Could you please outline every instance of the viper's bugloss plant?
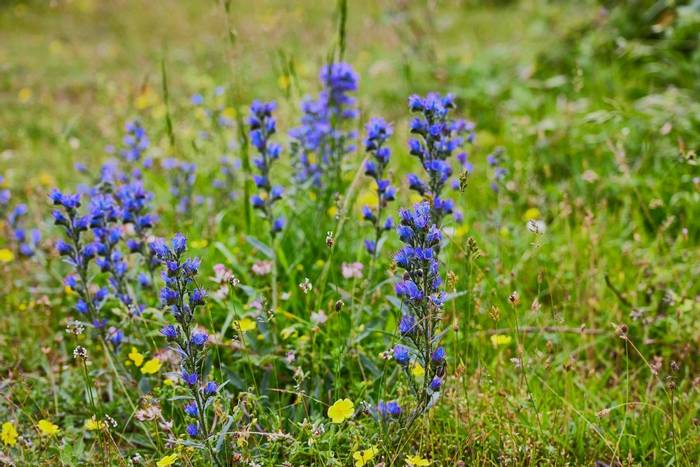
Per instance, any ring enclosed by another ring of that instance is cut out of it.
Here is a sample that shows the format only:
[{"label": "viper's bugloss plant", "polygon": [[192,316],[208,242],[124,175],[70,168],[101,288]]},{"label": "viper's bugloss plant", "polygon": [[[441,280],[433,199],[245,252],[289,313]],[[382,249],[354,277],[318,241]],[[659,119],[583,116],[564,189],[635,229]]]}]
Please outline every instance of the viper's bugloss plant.
[{"label": "viper's bugloss plant", "polygon": [[504,167],[505,163],[505,150],[501,147],[497,147],[492,153],[487,156],[487,161],[493,172],[490,186],[493,191],[497,193],[500,189],[500,187],[503,183],[508,173],[507,168]]},{"label": "viper's bugloss plant", "polygon": [[350,93],[357,91],[359,77],[348,63],[332,63],[323,66],[319,77],[322,85],[322,89],[317,99],[306,98],[302,103],[302,117],[300,126],[290,131],[292,140],[291,149],[297,173],[296,177],[299,182],[309,182],[317,188],[331,184],[339,191],[342,175],[342,167],[344,156],[354,150],[355,131],[347,129],[348,123],[357,118],[356,100]]},{"label": "viper's bugloss plant", "polygon": [[218,385],[213,381],[206,381],[207,377],[205,372],[207,355],[206,346],[209,337],[207,333],[196,328],[195,314],[205,303],[206,291],[196,284],[196,277],[199,271],[200,261],[198,257],[185,258],[187,239],[181,234],[175,234],[169,247],[163,240],[155,240],[153,248],[158,258],[165,266],[161,274],[164,284],[160,294],[162,308],[170,312],[176,323],[163,326],[161,333],[172,345],[174,349],[180,356],[180,377],[190,391],[191,401],[183,406],[184,411],[194,421],[187,426],[186,432],[192,437],[203,440],[213,460],[218,464],[219,461],[210,443],[210,426],[206,415],[209,405],[208,400],[218,392]]},{"label": "viper's bugloss plant", "polygon": [[28,213],[28,208],[26,204],[20,203],[13,208],[7,216],[7,223],[16,244],[17,249],[21,256],[28,257],[34,256],[41,240],[41,232],[37,229],[31,229],[29,232],[24,225],[24,219]]},{"label": "viper's bugloss plant", "polygon": [[141,257],[148,273],[140,272],[138,278],[139,285],[143,288],[152,288],[155,272],[161,264],[154,252],[151,237],[151,230],[159,218],[150,211],[150,204],[153,198],[153,194],[145,190],[141,181],[135,181],[119,187],[116,193],[116,198],[121,209],[121,220],[123,224],[129,224],[133,226],[133,237],[126,239],[126,244],[130,253],[138,253]]},{"label": "viper's bugloss plant", "polygon": [[[427,175],[427,180],[423,180],[417,174],[408,174],[408,180],[409,188],[432,200],[431,205],[435,223],[439,224],[443,217],[454,212],[454,204],[452,200],[440,198],[441,192],[453,173],[449,158],[458,150],[462,149],[465,143],[474,141],[474,125],[461,119],[454,120],[449,117],[450,111],[455,108],[453,95],[442,96],[436,93],[432,93],[424,97],[413,95],[409,98],[409,110],[420,115],[413,118],[410,123],[410,132],[418,137],[409,140],[409,148],[410,154],[418,158]],[[460,153],[457,159],[466,166],[466,153]]]},{"label": "viper's bugloss plant", "polygon": [[374,228],[374,234],[373,238],[365,240],[365,248],[372,257],[376,256],[380,238],[384,232],[393,228],[393,219],[390,215],[384,219],[383,212],[389,202],[395,200],[396,190],[391,184],[389,179],[385,178],[386,170],[391,154],[390,150],[385,144],[393,131],[390,125],[381,118],[372,118],[366,126],[367,136],[365,140],[365,150],[371,155],[365,164],[365,174],[373,178],[375,182],[377,193],[377,206],[373,208],[366,205],[362,207],[363,218],[371,223]]},{"label": "viper's bugloss plant", "polygon": [[216,178],[213,182],[213,186],[218,190],[222,191],[227,201],[232,201],[236,200],[238,196],[237,189],[238,183],[237,174],[240,169],[240,161],[228,157],[221,157],[219,161],[219,173],[220,177]]},{"label": "viper's bugloss plant", "polygon": [[[401,209],[397,232],[404,245],[395,256],[395,264],[405,272],[396,285],[396,293],[402,303],[402,314],[398,327],[400,342],[393,349],[393,358],[404,370],[416,403],[405,422],[409,425],[436,403],[440,395],[446,368],[445,349],[439,343],[444,332],[441,328],[443,306],[447,297],[441,286],[439,255],[443,239],[441,225],[443,219],[454,211],[453,201],[441,198],[444,186],[452,174],[449,158],[468,141],[473,141],[473,126],[461,120],[452,120],[448,114],[455,106],[452,96],[429,95],[424,98],[414,95],[409,98],[409,109],[420,114],[412,120],[410,126],[411,132],[420,137],[409,141],[410,153],[419,159],[426,174],[426,181],[414,174],[408,175],[409,187],[422,195],[424,200],[414,205],[413,209]],[[422,381],[415,379],[414,373],[422,374]],[[459,158],[466,160],[466,154]],[[423,368],[415,373],[415,368]]]},{"label": "viper's bugloss plant", "polygon": [[[90,215],[82,215],[79,211],[81,203],[79,194],[64,194],[55,188],[50,194],[50,199],[57,208],[51,213],[55,224],[63,228],[66,240],[60,240],[56,242],[56,248],[58,252],[72,268],[73,272],[65,278],[65,285],[78,295],[78,300],[75,307],[78,313],[87,316],[94,327],[104,336],[107,319],[101,314],[101,310],[109,293],[107,289],[103,287],[95,289],[91,282],[90,263],[94,261],[98,254],[98,246],[93,242],[88,241],[84,237],[90,227],[92,220]],[[113,342],[116,346],[120,342]]]},{"label": "viper's bugloss plant", "polygon": [[248,122],[250,130],[250,140],[258,155],[252,160],[259,174],[253,175],[254,184],[261,191],[251,197],[251,203],[254,208],[260,211],[269,224],[269,232],[273,238],[283,229],[285,221],[283,216],[275,216],[273,212],[273,205],[282,198],[284,191],[280,185],[272,186],[270,178],[270,170],[273,162],[279,159],[281,152],[281,146],[270,141],[271,137],[276,133],[276,121],[272,115],[275,108],[275,102],[264,102],[254,101],[251,106]]},{"label": "viper's bugloss plant", "polygon": [[169,158],[162,161],[162,167],[169,173],[169,191],[175,202],[176,206],[176,212],[180,214],[189,214],[195,204],[194,191],[194,185],[196,178],[196,164]]}]

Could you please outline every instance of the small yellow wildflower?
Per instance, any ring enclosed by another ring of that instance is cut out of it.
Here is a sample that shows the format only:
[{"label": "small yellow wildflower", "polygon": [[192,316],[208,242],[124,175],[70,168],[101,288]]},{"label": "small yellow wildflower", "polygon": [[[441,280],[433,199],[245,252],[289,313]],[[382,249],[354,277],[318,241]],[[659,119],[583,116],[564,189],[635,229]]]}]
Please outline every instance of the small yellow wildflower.
[{"label": "small yellow wildflower", "polygon": [[510,344],[512,340],[510,336],[506,335],[496,334],[498,335],[492,335],[490,338],[491,342],[494,347],[501,345],[508,345]]},{"label": "small yellow wildflower", "polygon": [[14,255],[12,251],[8,249],[4,248],[0,250],[0,263],[8,263],[14,260]]},{"label": "small yellow wildflower", "polygon": [[168,467],[174,464],[178,458],[178,454],[170,454],[172,455],[167,455],[160,459],[156,464],[157,467]]},{"label": "small yellow wildflower", "polygon": [[84,428],[89,431],[94,431],[98,430],[105,429],[107,425],[104,421],[98,421],[95,416],[94,416],[89,419],[85,420],[84,424]]},{"label": "small yellow wildflower", "polygon": [[289,88],[290,82],[289,77],[286,75],[282,75],[278,77],[277,83],[280,88],[280,89],[285,90]]},{"label": "small yellow wildflower", "polygon": [[200,249],[204,248],[208,246],[208,240],[204,239],[201,239],[197,240],[192,240],[190,244],[192,248],[196,249]]},{"label": "small yellow wildflower", "polygon": [[253,320],[247,317],[243,318],[243,319],[235,321],[234,325],[243,333],[254,330],[257,328],[256,322]]},{"label": "small yellow wildflower", "polygon": [[411,366],[411,374],[415,377],[421,377],[425,375],[425,371],[423,367],[420,363],[416,362],[414,362]]},{"label": "small yellow wildflower", "polygon": [[330,206],[332,207],[328,208],[327,213],[329,217],[335,217],[336,213],[337,215],[338,210],[336,206]]},{"label": "small yellow wildflower", "polygon": [[56,425],[48,420],[42,419],[37,423],[37,427],[41,432],[42,434],[51,436],[60,433],[60,428]]},{"label": "small yellow wildflower", "polygon": [[541,216],[539,209],[535,208],[530,208],[525,211],[525,212],[522,217],[524,221],[527,221],[539,219]]},{"label": "small yellow wildflower", "polygon": [[143,354],[140,353],[135,347],[131,347],[131,350],[129,354],[128,353],[128,358],[138,367],[139,367],[143,364],[144,358]]},{"label": "small yellow wildflower", "polygon": [[141,369],[141,374],[154,374],[158,372],[162,366],[162,362],[157,358],[152,358],[145,363]]},{"label": "small yellow wildflower", "polygon": [[328,408],[327,414],[329,418],[331,418],[332,423],[338,424],[349,418],[353,415],[354,411],[354,406],[353,402],[349,399],[343,399],[336,401],[333,405]]},{"label": "small yellow wildflower", "polygon": [[420,195],[414,192],[412,192],[409,196],[409,200],[411,205],[421,202],[423,199],[424,198]]},{"label": "small yellow wildflower", "polygon": [[5,445],[11,447],[15,446],[18,437],[18,433],[15,428],[12,422],[5,422],[2,426],[2,430],[0,434],[0,437]]},{"label": "small yellow wildflower", "polygon": [[44,172],[42,172],[37,178],[38,183],[46,187],[48,187],[55,186],[56,182],[54,178],[51,174]]},{"label": "small yellow wildflower", "polygon": [[423,458],[418,455],[411,455],[406,457],[406,464],[410,466],[419,467],[426,466],[430,465],[430,461]]},{"label": "small yellow wildflower", "polygon": [[355,461],[355,467],[363,467],[376,456],[378,452],[377,448],[374,446],[362,451],[355,451],[353,454],[353,458]]},{"label": "small yellow wildflower", "polygon": [[31,89],[26,87],[24,87],[19,90],[18,95],[18,100],[22,103],[27,103],[32,97],[33,93]]}]

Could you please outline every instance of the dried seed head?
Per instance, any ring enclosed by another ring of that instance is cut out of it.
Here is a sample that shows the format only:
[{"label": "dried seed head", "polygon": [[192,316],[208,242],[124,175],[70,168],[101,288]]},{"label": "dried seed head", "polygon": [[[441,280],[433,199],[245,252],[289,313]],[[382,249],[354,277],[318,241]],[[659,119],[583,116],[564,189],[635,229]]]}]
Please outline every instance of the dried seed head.
[{"label": "dried seed head", "polygon": [[517,291],[513,291],[510,295],[509,297],[509,301],[511,305],[515,307],[520,305],[520,297],[518,292]]},{"label": "dried seed head", "polygon": [[344,306],[344,301],[343,303],[342,299],[340,299],[336,301],[334,307],[335,307],[335,311],[341,311]]},{"label": "dried seed head", "polygon": [[332,231],[328,231],[327,234],[325,242],[326,242],[327,247],[331,248],[333,247],[335,243],[334,234]]}]

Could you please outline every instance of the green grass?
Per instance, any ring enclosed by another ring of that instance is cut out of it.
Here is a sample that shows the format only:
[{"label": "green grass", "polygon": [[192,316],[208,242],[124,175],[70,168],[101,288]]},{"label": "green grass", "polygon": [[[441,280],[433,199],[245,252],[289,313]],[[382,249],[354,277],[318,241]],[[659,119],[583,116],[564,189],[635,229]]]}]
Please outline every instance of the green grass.
[{"label": "green grass", "polygon": [[[231,421],[221,446],[227,461],[268,465],[352,465],[352,452],[378,446],[377,463],[403,465],[406,455],[419,454],[437,465],[552,464],[696,465],[700,459],[700,319],[700,177],[695,152],[700,141],[700,56],[697,6],[655,12],[647,1],[603,13],[595,2],[349,2],[345,58],[360,73],[360,121],[380,115],[394,123],[392,175],[401,192],[390,212],[409,204],[404,174],[419,169],[406,150],[409,94],[434,90],[456,94],[459,114],[477,123],[477,139],[469,157],[476,167],[464,193],[450,193],[464,213],[463,225],[448,224],[450,241],[442,252],[442,275],[456,296],[445,307],[448,376],[440,402],[396,443],[394,437],[361,411],[341,425],[331,424],[325,410],[338,399],[350,398],[358,408],[381,399],[410,400],[408,387],[393,363],[379,356],[393,345],[398,316],[392,284],[399,272],[391,260],[400,243],[395,233],[388,235],[370,281],[370,261],[361,244],[371,229],[358,220],[360,199],[371,190],[368,177],[354,178],[364,154],[349,156],[345,182],[357,189],[341,193],[339,220],[293,186],[288,151],[272,175],[291,189],[282,206],[290,224],[271,252],[264,222],[255,215],[248,225],[242,201],[225,200],[212,186],[223,152],[240,157],[236,130],[215,127],[192,108],[190,94],[201,93],[212,103],[215,86],[226,86],[219,103],[231,113],[244,112],[253,99],[277,100],[280,140],[297,124],[301,97],[318,92],[317,71],[337,45],[336,2],[231,2],[227,14],[222,2],[73,1],[0,4],[0,169],[14,198],[29,204],[28,224],[43,230],[43,251],[33,259],[0,263],[0,276],[6,285],[0,295],[0,423],[11,421],[22,436],[13,447],[0,442],[0,462],[21,465],[122,465],[139,456],[147,466],[176,451],[179,465],[208,465],[209,456],[186,439],[181,383],[163,383],[176,369],[157,330],[168,317],[154,308],[135,321],[113,302],[110,313],[124,321],[128,337],[111,366],[100,344],[64,331],[75,300],[60,284],[68,270],[51,247],[61,232],[49,222],[48,190],[54,185],[69,191],[93,179],[72,170],[81,161],[96,173],[110,145],[120,146],[125,121],[138,117],[147,129],[156,158],[174,156],[198,163],[197,193],[210,199],[189,216],[176,214],[161,170],[145,175],[160,218],[154,233],[168,238],[180,230],[189,237],[191,254],[202,256],[201,282],[213,292],[212,266],[223,262],[243,284],[224,301],[211,300],[196,320],[212,334],[208,364],[228,395],[214,404],[218,430]],[[250,272],[254,262],[277,257],[279,291],[289,295],[270,316],[251,307],[252,298],[270,299],[270,279]],[[159,374],[145,377],[126,363],[131,346],[165,360]],[[498,194],[489,189],[492,173],[485,156],[502,146],[509,174]],[[94,414],[115,418],[117,426],[90,432],[82,426]],[[341,263],[364,262],[364,279],[343,279]],[[72,354],[77,344],[89,349],[88,382]],[[161,407],[161,420],[137,420],[136,411],[153,403]],[[260,318],[256,330],[240,334],[231,324],[245,316]],[[56,437],[41,436],[35,426],[45,418],[62,428]],[[539,235],[527,229],[528,218],[541,219],[547,229]],[[312,322],[310,313],[323,310],[329,318],[322,326]],[[307,277],[315,288],[307,295],[297,286]],[[15,249],[6,228],[0,248]],[[163,68],[167,71],[168,108],[163,97]],[[169,110],[175,144],[171,143],[165,118]],[[335,248],[326,247],[327,231],[335,232]],[[649,32],[670,17],[663,33]],[[213,136],[207,141],[197,136],[204,129]]]}]

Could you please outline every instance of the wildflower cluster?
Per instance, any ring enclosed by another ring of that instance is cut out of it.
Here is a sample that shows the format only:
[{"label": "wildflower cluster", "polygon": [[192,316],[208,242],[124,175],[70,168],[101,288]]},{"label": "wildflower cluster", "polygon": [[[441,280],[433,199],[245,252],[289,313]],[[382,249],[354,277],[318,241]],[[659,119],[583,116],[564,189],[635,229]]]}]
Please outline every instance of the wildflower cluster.
[{"label": "wildflower cluster", "polygon": [[504,151],[503,147],[499,147],[486,157],[489,165],[493,171],[492,180],[490,186],[493,191],[497,193],[506,177],[508,172],[504,166],[505,162]]},{"label": "wildflower cluster", "polygon": [[[442,236],[439,228],[433,221],[434,212],[427,200],[414,205],[413,210],[400,209],[400,224],[397,229],[400,239],[405,245],[395,256],[396,265],[405,271],[403,277],[396,285],[396,293],[406,307],[399,323],[399,333],[404,342],[395,346],[393,350],[393,359],[405,369],[418,404],[416,410],[417,414],[429,407],[441,388],[445,369],[445,349],[439,346],[440,333],[441,311],[446,298],[445,292],[441,290],[442,280],[439,274],[438,252]],[[423,386],[415,384],[409,370],[411,362],[415,366],[420,365],[425,371]]]},{"label": "wildflower cluster", "polygon": [[27,257],[33,257],[38,248],[41,240],[41,232],[37,229],[33,229],[29,231],[24,227],[24,218],[28,213],[27,204],[21,203],[15,206],[7,216],[7,223],[13,237],[17,245],[17,249],[22,256]]},{"label": "wildflower cluster", "polygon": [[[409,148],[410,154],[418,158],[428,178],[426,182],[415,174],[409,174],[408,179],[409,187],[423,196],[428,196],[433,199],[432,208],[435,222],[439,222],[443,217],[454,213],[454,204],[452,200],[440,198],[441,193],[446,183],[453,174],[453,170],[448,160],[455,152],[463,147],[466,142],[474,142],[474,125],[463,120],[453,120],[449,118],[449,111],[455,108],[454,100],[451,95],[442,96],[436,93],[432,93],[424,97],[414,95],[409,98],[409,107],[411,111],[421,114],[410,121],[410,132],[420,137],[409,140]],[[463,166],[467,166],[466,153],[459,153],[458,158]]]},{"label": "wildflower cluster", "polygon": [[320,79],[323,88],[316,100],[308,98],[303,101],[301,125],[289,132],[293,140],[291,148],[295,161],[297,173],[296,177],[299,182],[309,182],[317,188],[334,180],[339,186],[341,179],[343,157],[355,149],[351,142],[356,136],[356,132],[343,129],[344,125],[357,118],[356,100],[350,93],[357,91],[359,78],[350,65],[346,63],[332,63],[321,68]]},{"label": "wildflower cluster", "polygon": [[396,190],[385,177],[385,173],[391,154],[390,150],[385,144],[393,131],[390,125],[380,118],[372,118],[366,127],[367,135],[365,142],[365,150],[370,153],[371,157],[365,164],[365,174],[373,178],[375,182],[377,191],[377,207],[373,209],[366,205],[362,207],[363,218],[373,225],[375,233],[374,239],[365,239],[365,248],[372,256],[376,255],[378,243],[383,232],[393,228],[393,218],[389,216],[382,221],[382,214],[388,203],[395,199]]},{"label": "wildflower cluster", "polygon": [[[0,219],[6,219],[7,226],[9,230],[9,237],[13,238],[16,243],[19,254],[25,257],[32,257],[38,248],[41,240],[41,232],[37,229],[33,229],[29,232],[24,225],[24,219],[28,213],[28,208],[26,204],[20,203],[10,210],[11,191],[6,188],[0,188]],[[5,179],[0,175],[0,185],[1,187]]]},{"label": "wildflower cluster", "polygon": [[[446,368],[444,347],[440,346],[441,332],[441,313],[446,299],[439,270],[439,255],[442,240],[441,221],[454,210],[452,201],[440,197],[442,190],[452,174],[452,169],[447,159],[467,141],[473,141],[473,126],[461,120],[451,120],[448,113],[455,107],[452,97],[430,94],[424,98],[414,95],[409,98],[409,110],[422,114],[411,121],[411,132],[421,138],[409,140],[410,153],[419,158],[427,176],[427,182],[414,174],[409,175],[409,186],[424,196],[424,200],[416,204],[412,210],[400,209],[400,221],[397,232],[404,245],[395,256],[396,265],[404,271],[402,278],[396,285],[396,293],[405,306],[398,327],[399,335],[402,341],[393,348],[393,359],[405,369],[417,405],[410,418],[411,422],[436,403],[440,393]],[[468,163],[465,152],[457,157],[464,167]],[[421,374],[424,380],[420,384],[413,378]]]},{"label": "wildflower cluster", "polygon": [[274,217],[272,206],[282,198],[284,190],[281,186],[271,186],[270,171],[272,163],[280,158],[281,146],[270,142],[270,138],[276,133],[276,121],[271,114],[275,108],[275,102],[262,102],[256,101],[252,103],[248,122],[250,130],[250,137],[252,145],[256,148],[258,155],[253,162],[259,173],[253,176],[254,182],[260,192],[251,197],[251,203],[254,208],[260,210],[265,218],[270,224],[270,232],[273,237],[283,229],[285,221],[283,216]]},{"label": "wildflower cluster", "polygon": [[169,191],[175,202],[176,206],[176,212],[182,214],[189,214],[198,200],[194,197],[194,185],[196,178],[196,164],[169,158],[162,161],[162,168],[166,170],[169,174]]},{"label": "wildflower cluster", "polygon": [[103,330],[107,321],[101,316],[100,311],[108,295],[108,290],[103,287],[93,291],[89,272],[90,264],[98,256],[98,248],[96,243],[85,240],[84,235],[90,227],[92,218],[88,215],[81,215],[78,210],[81,206],[80,195],[76,194],[64,194],[55,189],[50,193],[50,198],[55,206],[60,207],[52,212],[54,223],[64,229],[65,236],[67,241],[62,240],[56,241],[56,248],[58,252],[73,269],[73,273],[66,277],[65,284],[72,291],[78,294],[78,300],[76,304],[76,310],[81,314],[87,315],[96,329]]},{"label": "wildflower cluster", "polygon": [[188,425],[186,431],[192,437],[203,436],[208,444],[209,430],[205,416],[206,400],[218,392],[218,385],[213,381],[206,382],[205,367],[206,353],[205,346],[210,336],[204,331],[195,329],[194,317],[198,308],[204,305],[206,292],[196,284],[196,277],[199,271],[200,261],[198,257],[184,258],[187,241],[183,234],[176,234],[169,247],[163,240],[154,241],[154,249],[158,258],[166,266],[162,273],[162,278],[165,283],[160,293],[162,308],[170,311],[177,323],[165,325],[160,332],[173,345],[181,358],[180,374],[183,381],[190,389],[192,400],[184,406],[184,412],[194,420]]},{"label": "wildflower cluster", "polygon": [[238,161],[226,156],[220,158],[219,163],[219,170],[220,178],[216,178],[213,183],[214,188],[223,192],[227,200],[232,201],[236,200],[238,195],[235,188],[238,182],[236,175],[240,168],[240,163]]}]

